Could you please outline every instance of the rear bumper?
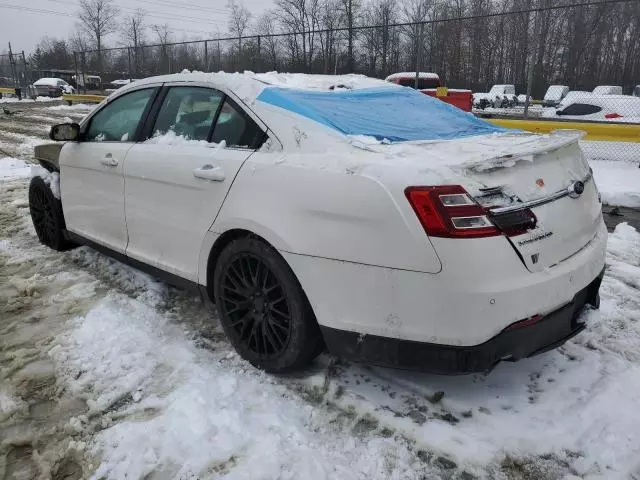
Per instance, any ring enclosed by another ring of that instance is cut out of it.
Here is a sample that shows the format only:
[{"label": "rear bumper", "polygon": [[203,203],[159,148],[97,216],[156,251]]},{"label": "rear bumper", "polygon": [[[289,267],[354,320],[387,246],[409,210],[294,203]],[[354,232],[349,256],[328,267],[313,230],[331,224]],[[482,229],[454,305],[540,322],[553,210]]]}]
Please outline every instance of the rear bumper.
[{"label": "rear bumper", "polygon": [[599,306],[599,290],[604,270],[588,285],[577,293],[571,302],[549,313],[535,323],[526,327],[512,328],[508,327],[492,338],[482,344],[470,346],[456,346],[412,341],[335,329],[327,326],[321,327],[327,347],[332,354],[351,360],[399,368],[425,371],[441,374],[466,374],[490,371],[499,361],[515,361],[536,355],[560,346],[583,330],[586,326],[580,320],[580,316],[585,308]]}]

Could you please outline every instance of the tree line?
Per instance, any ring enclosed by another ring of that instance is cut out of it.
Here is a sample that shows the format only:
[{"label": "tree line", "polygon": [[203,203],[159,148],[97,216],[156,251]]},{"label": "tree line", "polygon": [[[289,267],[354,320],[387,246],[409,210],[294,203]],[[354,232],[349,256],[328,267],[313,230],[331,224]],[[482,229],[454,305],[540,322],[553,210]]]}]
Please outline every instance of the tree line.
[{"label": "tree line", "polygon": [[[44,38],[28,59],[33,68],[53,67],[85,70],[135,78],[150,75],[180,71],[184,68],[206,70],[272,70],[332,74],[353,72],[382,77],[394,72],[419,70],[437,72],[447,86],[484,90],[496,83],[513,83],[521,93],[526,85],[529,65],[533,65],[533,94],[540,97],[549,84],[565,84],[574,89],[590,89],[599,84],[623,85],[627,92],[640,82],[640,3],[636,0],[585,6],[566,6],[565,0],[275,0],[272,8],[255,17],[239,0],[229,0],[228,31],[212,33],[213,41],[175,44],[189,39],[179,38],[169,25],[150,24],[143,9],[131,15],[121,15],[110,0],[81,0],[77,30],[68,40]],[[86,53],[74,56],[74,51]]]}]

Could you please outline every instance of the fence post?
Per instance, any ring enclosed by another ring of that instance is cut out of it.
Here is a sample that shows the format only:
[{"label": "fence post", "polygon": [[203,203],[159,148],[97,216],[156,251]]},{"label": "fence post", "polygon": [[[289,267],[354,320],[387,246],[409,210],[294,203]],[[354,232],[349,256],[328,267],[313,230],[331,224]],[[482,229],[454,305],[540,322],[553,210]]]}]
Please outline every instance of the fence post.
[{"label": "fence post", "polygon": [[257,72],[261,72],[261,37],[259,34],[257,37]]},{"label": "fence post", "polygon": [[207,72],[209,71],[208,50],[208,41],[205,40],[204,43],[204,60],[205,58],[204,65],[204,71]]},{"label": "fence post", "polygon": [[86,70],[87,72],[86,65],[86,53],[84,50],[82,53],[82,70],[81,74],[82,78],[82,83],[84,94],[87,90],[86,85]]},{"label": "fence post", "polygon": [[17,85],[17,80],[15,64],[12,51],[11,43],[9,41],[9,60],[11,71],[12,78],[15,88]]},{"label": "fence post", "polygon": [[133,78],[132,72],[131,53],[131,48],[129,47],[127,47],[128,61],[128,72],[129,80]]}]

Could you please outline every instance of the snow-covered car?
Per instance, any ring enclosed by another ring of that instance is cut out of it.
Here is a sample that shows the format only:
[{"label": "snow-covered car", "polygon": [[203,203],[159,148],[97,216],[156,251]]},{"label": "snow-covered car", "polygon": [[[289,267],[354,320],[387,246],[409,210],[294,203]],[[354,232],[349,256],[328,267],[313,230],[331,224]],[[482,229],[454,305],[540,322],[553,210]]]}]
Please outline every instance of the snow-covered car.
[{"label": "snow-covered car", "polygon": [[592,93],[595,95],[622,95],[623,91],[621,86],[603,85],[594,88]]},{"label": "snow-covered car", "polygon": [[558,105],[570,91],[569,87],[565,85],[550,85],[547,90],[543,98],[543,105],[547,107],[554,107]]},{"label": "snow-covered car", "polygon": [[108,94],[112,93],[116,90],[135,81],[136,80],[130,79],[117,79],[109,83],[110,88],[105,89],[105,92]]},{"label": "snow-covered car", "polygon": [[42,78],[33,83],[38,96],[58,97],[64,94],[73,94],[76,90],[64,80],[59,78]]},{"label": "snow-covered car", "polygon": [[[438,74],[430,72],[418,72],[418,76],[417,89],[423,93],[455,106],[469,112],[472,110],[473,99],[471,90],[463,89],[455,89],[443,88]],[[385,77],[385,81],[407,87],[416,88],[416,72],[398,72]]]},{"label": "snow-covered car", "polygon": [[31,216],[40,241],[58,251],[83,243],[177,285],[192,288],[217,305],[220,321],[233,347],[252,364],[273,373],[303,367],[324,349],[350,359],[443,373],[487,372],[500,361],[518,360],[558,346],[584,329],[583,309],[598,306],[607,235],[598,191],[578,142],[579,135],[562,132],[543,136],[503,129],[414,90],[358,75],[334,76],[279,74],[185,73],[142,80],[118,90],[78,124],[61,124],[51,128],[51,138],[64,143],[36,147],[35,156],[52,173],[45,179],[35,176],[28,191]]},{"label": "snow-covered car", "polygon": [[556,115],[566,119],[574,119],[596,121],[610,121],[634,123],[640,123],[640,98],[626,95],[589,95],[585,96],[566,97],[558,106],[556,111]]},{"label": "snow-covered car", "polygon": [[473,94],[473,101],[474,107],[483,109],[488,107],[501,108],[513,107],[518,103],[518,99],[515,93],[515,86],[510,84],[503,85],[493,85],[489,92],[477,92]]}]

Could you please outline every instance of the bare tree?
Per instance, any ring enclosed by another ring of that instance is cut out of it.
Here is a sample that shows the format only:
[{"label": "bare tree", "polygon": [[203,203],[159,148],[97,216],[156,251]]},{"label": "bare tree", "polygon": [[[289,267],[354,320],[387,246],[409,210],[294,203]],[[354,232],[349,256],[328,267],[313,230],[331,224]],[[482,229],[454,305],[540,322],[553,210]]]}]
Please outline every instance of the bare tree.
[{"label": "bare tree", "polygon": [[247,29],[252,15],[251,14],[241,1],[230,0],[227,6],[230,10],[229,14],[228,27],[231,34],[238,38],[238,51],[240,55],[242,51],[242,37]]},{"label": "bare tree", "polygon": [[268,63],[273,70],[278,70],[278,46],[277,37],[272,36],[277,33],[276,24],[276,15],[272,10],[268,10],[259,17],[256,24],[256,33],[265,36],[263,41]]},{"label": "bare tree", "polygon": [[116,31],[117,27],[117,16],[119,12],[117,8],[112,2],[112,0],[79,0],[80,10],[78,16],[81,27],[90,37],[95,44],[98,54],[98,69],[102,71],[102,50],[104,37]]},{"label": "bare tree", "polygon": [[354,47],[355,35],[354,28],[362,6],[360,0],[341,0],[343,9],[344,18],[347,29],[348,64],[349,73],[353,73],[355,70]]},{"label": "bare tree", "polygon": [[145,13],[142,9],[138,9],[132,14],[127,16],[123,19],[121,28],[120,29],[121,38],[128,46],[132,46],[136,49],[145,42],[145,33],[146,29],[145,20]]},{"label": "bare tree", "polygon": [[166,24],[156,24],[152,25],[151,30],[155,33],[157,41],[160,46],[160,53],[158,67],[161,72],[166,73],[172,71],[172,67],[171,56],[169,50],[169,45],[172,33],[169,25],[165,23]]},{"label": "bare tree", "polygon": [[[129,15],[124,18],[120,31],[121,38],[127,47],[133,47],[134,70],[136,75],[138,71],[140,59],[139,57],[143,54],[144,50],[140,48],[145,42],[145,33],[146,29],[145,20],[145,12],[141,9],[137,9],[134,14]],[[141,58],[142,62],[144,63],[144,58]],[[129,54],[130,56],[130,50],[128,50]]]}]

